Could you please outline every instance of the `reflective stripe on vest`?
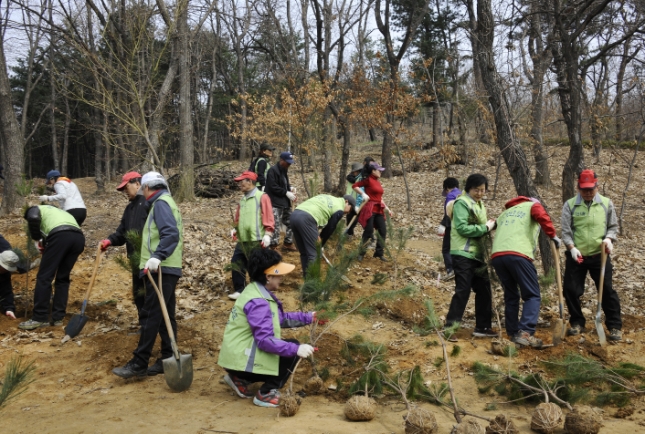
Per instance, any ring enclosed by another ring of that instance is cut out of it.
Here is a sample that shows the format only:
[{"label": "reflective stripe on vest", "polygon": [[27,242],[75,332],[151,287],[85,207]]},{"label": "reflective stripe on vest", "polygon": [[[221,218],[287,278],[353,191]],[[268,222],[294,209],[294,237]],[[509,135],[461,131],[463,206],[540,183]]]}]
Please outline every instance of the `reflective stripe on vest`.
[{"label": "reflective stripe on vest", "polygon": [[571,224],[574,236],[573,236],[575,247],[580,251],[583,256],[591,256],[599,254],[601,244],[607,232],[607,226],[610,201],[611,200],[597,193],[595,197],[588,208],[580,194],[578,195],[568,200],[567,203],[571,212],[572,219]]},{"label": "reflective stripe on vest", "polygon": [[41,220],[40,229],[44,239],[46,238],[51,231],[58,226],[67,225],[80,229],[80,227],[73,216],[67,212],[50,205],[40,205],[38,206],[41,216]]},{"label": "reflective stripe on vest", "polygon": [[252,195],[247,196],[245,195],[240,201],[239,221],[238,222],[237,234],[241,242],[260,241],[264,235],[265,231],[263,224],[262,226],[261,198],[264,193],[257,188],[255,188]]},{"label": "reflective stripe on vest", "polygon": [[179,232],[179,238],[177,246],[170,256],[161,262],[161,267],[182,268],[183,236],[183,224],[180,212],[174,200],[170,194],[166,192],[160,195],[152,204],[142,233],[142,243],[141,250],[140,269],[144,269],[146,263],[159,246],[160,238],[158,228],[154,220],[154,211],[156,202],[160,200],[166,202],[170,207],[177,224],[177,228]]},{"label": "reflective stripe on vest", "polygon": [[244,310],[245,305],[251,300],[262,298],[268,301],[271,312],[274,335],[277,339],[281,339],[281,331],[279,317],[278,304],[269,293],[264,286],[256,282],[251,282],[244,290],[233,306],[227,322],[217,363],[224,368],[229,369],[268,375],[278,375],[280,357],[276,354],[268,353],[258,348]]},{"label": "reflective stripe on vest", "polygon": [[[266,167],[264,173],[264,178],[266,183],[266,179],[268,171],[271,165],[270,166],[270,161],[268,158],[264,157],[258,157],[256,161],[255,165],[253,169],[253,172],[259,175],[258,170],[258,165],[261,160],[265,160],[266,162]],[[256,182],[256,186],[261,186],[260,181]]]},{"label": "reflective stripe on vest", "polygon": [[345,199],[332,196],[331,195],[321,194],[307,200],[295,209],[304,211],[311,215],[316,220],[318,228],[326,225],[334,213],[344,210],[345,204]]},{"label": "reflective stripe on vest", "polygon": [[530,201],[526,201],[521,203],[506,210],[498,217],[495,236],[492,247],[492,254],[503,252],[517,252],[534,260],[540,228],[538,224],[531,216],[531,209],[534,203]]}]

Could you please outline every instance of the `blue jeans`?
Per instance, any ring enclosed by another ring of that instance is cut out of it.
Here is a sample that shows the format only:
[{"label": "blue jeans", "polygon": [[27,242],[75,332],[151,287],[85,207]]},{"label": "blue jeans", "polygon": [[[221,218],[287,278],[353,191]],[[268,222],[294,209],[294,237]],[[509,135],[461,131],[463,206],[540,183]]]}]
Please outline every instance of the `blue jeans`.
[{"label": "blue jeans", "polygon": [[[512,337],[520,330],[525,331],[533,335],[538,321],[541,299],[540,290],[538,282],[537,272],[531,260],[517,255],[504,255],[493,258],[492,264],[502,284],[504,290],[505,310],[505,325],[508,336]],[[520,296],[524,303],[521,317],[518,323],[518,318],[520,303]]]}]

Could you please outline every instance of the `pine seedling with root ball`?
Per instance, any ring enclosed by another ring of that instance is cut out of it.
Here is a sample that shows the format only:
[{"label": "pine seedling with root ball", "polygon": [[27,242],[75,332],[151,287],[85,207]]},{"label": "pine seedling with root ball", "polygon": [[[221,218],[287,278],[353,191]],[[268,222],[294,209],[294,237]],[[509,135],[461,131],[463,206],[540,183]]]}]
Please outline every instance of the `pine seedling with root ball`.
[{"label": "pine seedling with root ball", "polygon": [[350,388],[349,393],[352,395],[346,403],[344,411],[345,415],[349,420],[356,421],[368,421],[373,419],[376,411],[376,403],[370,394],[381,394],[383,386],[381,379],[381,372],[387,372],[388,366],[384,358],[386,351],[383,345],[372,345],[368,347],[370,354],[369,360],[364,367],[365,372]]},{"label": "pine seedling with root ball", "polygon": [[21,356],[18,356],[11,359],[6,368],[5,372],[5,376],[2,381],[2,388],[0,391],[0,409],[7,405],[10,400],[14,399],[26,390],[29,384],[30,384],[34,381],[33,376],[35,369],[33,362],[25,363]]}]

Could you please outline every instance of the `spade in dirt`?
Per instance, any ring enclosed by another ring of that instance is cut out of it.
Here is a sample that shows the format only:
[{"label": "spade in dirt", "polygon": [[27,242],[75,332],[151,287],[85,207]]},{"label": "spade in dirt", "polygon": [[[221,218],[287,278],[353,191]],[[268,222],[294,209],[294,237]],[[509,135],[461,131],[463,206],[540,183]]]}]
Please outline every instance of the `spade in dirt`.
[{"label": "spade in dirt", "polygon": [[90,294],[94,284],[97,273],[102,257],[102,252],[99,244],[99,247],[97,253],[93,273],[83,302],[80,314],[74,314],[65,328],[66,335],[62,341],[63,343],[75,337],[80,333],[87,322],[88,318],[85,314],[85,312]]},{"label": "spade in dirt", "polygon": [[181,392],[188,389],[191,385],[193,380],[193,373],[192,354],[182,355],[179,352],[163,295],[159,288],[162,287],[162,274],[161,267],[158,268],[158,286],[146,268],[144,272],[148,277],[154,289],[158,296],[173,351],[173,356],[162,360],[165,380],[170,389],[175,392]]},{"label": "spade in dirt", "polygon": [[559,299],[559,313],[560,317],[557,321],[552,337],[552,342],[554,346],[560,345],[565,334],[564,307],[562,281],[560,265],[560,261],[559,250],[554,241],[551,245],[555,263],[555,274]]}]

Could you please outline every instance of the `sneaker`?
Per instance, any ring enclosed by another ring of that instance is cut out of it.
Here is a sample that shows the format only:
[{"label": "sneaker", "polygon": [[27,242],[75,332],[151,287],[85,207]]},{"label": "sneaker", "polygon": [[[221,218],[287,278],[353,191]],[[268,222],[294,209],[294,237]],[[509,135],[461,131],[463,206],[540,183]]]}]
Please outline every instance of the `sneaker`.
[{"label": "sneaker", "polygon": [[237,291],[234,292],[228,295],[228,298],[232,300],[236,300],[240,297],[241,293]]},{"label": "sneaker", "polygon": [[276,389],[272,389],[268,394],[262,394],[261,391],[258,391],[253,400],[253,403],[258,406],[264,407],[275,408],[279,406],[280,392]]},{"label": "sneaker", "polygon": [[454,279],[455,275],[453,270],[449,270],[446,275],[441,279],[445,281],[446,281]]},{"label": "sneaker", "polygon": [[145,377],[148,375],[147,370],[148,370],[147,366],[141,367],[136,365],[132,362],[128,362],[124,367],[118,367],[113,369],[112,372],[116,375],[122,378],[127,379],[135,377],[142,378],[140,377]]},{"label": "sneaker", "polygon": [[33,330],[42,327],[48,326],[49,324],[48,322],[44,322],[36,321],[32,319],[29,320],[24,322],[23,322],[18,325],[18,328],[24,330]]},{"label": "sneaker", "polygon": [[492,328],[475,328],[472,334],[473,337],[486,338],[495,338],[499,337],[499,334],[491,329]]},{"label": "sneaker", "polygon": [[59,327],[63,325],[63,320],[59,320],[55,321],[52,321],[50,324],[50,325],[55,327]]},{"label": "sneaker", "polygon": [[570,336],[577,336],[581,334],[584,330],[582,326],[578,325],[572,325],[567,331],[567,335]]},{"label": "sneaker", "polygon": [[[249,386],[251,383],[245,380],[240,379],[230,374],[226,374],[224,377],[224,381],[234,390],[239,397],[244,398],[249,398],[253,397],[253,393],[249,391]],[[258,391],[258,397],[260,394]]]},{"label": "sneaker", "polygon": [[389,262],[389,260],[383,256],[377,256],[379,257],[374,257],[376,258],[383,262]]},{"label": "sneaker", "polygon": [[147,368],[147,375],[150,376],[155,376],[164,373],[163,362],[161,358],[158,358],[155,363],[151,366]]},{"label": "sneaker", "polygon": [[618,329],[611,329],[609,334],[608,339],[612,341],[621,341],[622,339],[622,331]]},{"label": "sneaker", "polygon": [[544,343],[539,339],[529,334],[528,332],[520,330],[511,340],[516,344],[522,346],[529,346],[533,348],[540,349]]},{"label": "sneaker", "polygon": [[298,250],[294,244],[292,243],[283,243],[282,248],[282,250],[287,251],[297,252]]}]

